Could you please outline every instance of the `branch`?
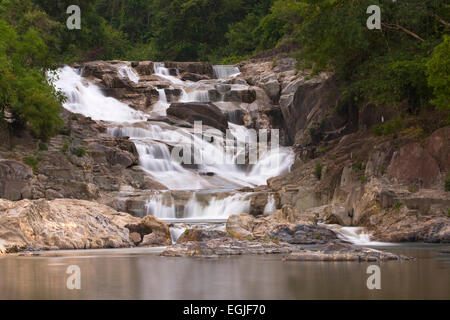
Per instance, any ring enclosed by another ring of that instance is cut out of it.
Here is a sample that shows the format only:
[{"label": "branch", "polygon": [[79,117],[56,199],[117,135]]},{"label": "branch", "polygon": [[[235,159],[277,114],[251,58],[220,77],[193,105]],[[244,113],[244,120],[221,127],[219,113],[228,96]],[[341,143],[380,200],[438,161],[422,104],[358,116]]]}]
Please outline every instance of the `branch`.
[{"label": "branch", "polygon": [[419,40],[423,42],[424,41],[426,41],[418,35],[407,29],[401,26],[396,24],[392,24],[382,23],[382,26],[387,27],[385,28],[396,30],[400,30]]},{"label": "branch", "polygon": [[440,17],[436,14],[429,12],[427,12],[429,16],[433,17],[434,18],[438,21],[445,25],[445,26],[449,27],[450,25],[450,23],[446,21]]}]

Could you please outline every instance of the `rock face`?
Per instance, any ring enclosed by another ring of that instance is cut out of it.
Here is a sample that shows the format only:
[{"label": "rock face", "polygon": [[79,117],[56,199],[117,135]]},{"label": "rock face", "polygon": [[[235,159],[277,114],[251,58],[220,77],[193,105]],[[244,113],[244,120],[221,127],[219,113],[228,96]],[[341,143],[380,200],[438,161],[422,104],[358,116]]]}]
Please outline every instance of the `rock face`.
[{"label": "rock face", "polygon": [[84,249],[113,248],[120,248],[133,246],[129,238],[129,231],[125,228],[118,225],[122,222],[131,222],[134,218],[126,214],[121,214],[110,208],[96,203],[81,200],[59,199],[53,201],[41,200],[32,201],[26,200],[15,202],[0,200],[0,243],[7,253],[28,250]]},{"label": "rock face", "polygon": [[398,261],[401,260],[411,260],[411,258],[404,256],[382,251],[359,247],[341,242],[333,242],[328,244],[321,249],[316,251],[308,250],[297,251],[288,255],[283,259],[286,261],[344,261],[367,262],[387,261],[394,260]]},{"label": "rock face", "polygon": [[31,192],[31,187],[32,181],[31,181],[33,174],[31,168],[19,162],[10,160],[0,160],[0,198],[11,200],[20,200],[30,196]]},{"label": "rock face", "polygon": [[196,121],[202,121],[203,125],[210,126],[224,132],[228,129],[228,124],[226,116],[218,107],[211,103],[172,103],[167,111],[167,114],[192,123]]},{"label": "rock face", "polygon": [[390,165],[387,170],[388,176],[398,182],[409,184],[416,183],[424,187],[429,187],[435,183],[440,174],[439,164],[431,154],[416,142],[406,145],[394,154]]},{"label": "rock face", "polygon": [[172,244],[171,236],[169,226],[165,223],[152,216],[147,216],[137,223],[131,224],[126,225],[126,228],[130,230],[131,233],[136,233],[140,235],[141,242],[135,241],[141,246],[167,246]]}]

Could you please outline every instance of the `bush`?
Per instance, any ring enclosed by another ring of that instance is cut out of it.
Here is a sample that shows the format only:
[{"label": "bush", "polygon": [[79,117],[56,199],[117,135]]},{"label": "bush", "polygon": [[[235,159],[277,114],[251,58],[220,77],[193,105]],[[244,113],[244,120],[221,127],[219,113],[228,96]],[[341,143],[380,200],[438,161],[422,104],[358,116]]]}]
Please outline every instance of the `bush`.
[{"label": "bush", "polygon": [[87,151],[86,150],[84,147],[74,147],[71,151],[74,155],[81,158],[81,157],[85,156]]},{"label": "bush", "polygon": [[448,174],[445,180],[445,190],[446,192],[450,192],[450,174]]},{"label": "bush", "polygon": [[63,153],[67,153],[67,152],[69,148],[69,142],[67,141],[65,141],[60,151]]},{"label": "bush", "polygon": [[47,145],[45,143],[41,142],[39,144],[39,150],[42,151],[47,151],[48,149]]},{"label": "bush", "polygon": [[321,180],[322,176],[323,166],[319,161],[318,163],[316,163],[314,170],[314,176],[318,179],[316,180]]},{"label": "bush", "polygon": [[35,175],[38,171],[38,162],[39,162],[37,158],[32,156],[28,156],[30,157],[25,157],[23,158],[23,162],[28,165],[28,166],[32,168],[34,174],[35,172]]}]

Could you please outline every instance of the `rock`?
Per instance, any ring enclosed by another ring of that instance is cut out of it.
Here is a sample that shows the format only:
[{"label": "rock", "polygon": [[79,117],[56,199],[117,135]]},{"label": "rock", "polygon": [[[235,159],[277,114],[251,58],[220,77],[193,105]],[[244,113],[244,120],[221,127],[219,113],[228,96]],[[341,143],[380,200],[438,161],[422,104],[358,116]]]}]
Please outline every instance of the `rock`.
[{"label": "rock", "polygon": [[197,82],[203,80],[207,80],[211,79],[208,76],[194,73],[187,72],[183,72],[185,73],[182,73],[180,79],[183,81],[188,81]]},{"label": "rock", "polygon": [[372,249],[364,248],[338,241],[327,244],[321,249],[316,251],[310,250],[299,251],[291,253],[284,258],[285,261],[344,261],[367,262],[371,262],[395,260],[397,261],[404,260],[411,260],[412,258],[387,252]]},{"label": "rock", "polygon": [[7,253],[27,250],[83,249],[114,248],[132,247],[128,230],[112,222],[118,213],[111,208],[95,203],[81,200],[60,199],[52,201],[40,200],[25,200],[14,202],[0,200],[0,238]]},{"label": "rock", "polygon": [[439,165],[433,156],[417,142],[414,142],[402,147],[399,151],[394,153],[393,157],[387,171],[387,175],[392,179],[400,183],[411,184],[418,184],[424,187],[430,187],[436,182],[440,175],[440,170]]},{"label": "rock", "polygon": [[278,102],[280,95],[281,87],[279,82],[275,79],[274,79],[262,84],[262,87],[268,96],[270,97],[273,102]]},{"label": "rock", "polygon": [[193,123],[196,121],[202,121],[202,124],[205,125],[210,126],[224,132],[228,129],[228,123],[226,117],[218,107],[211,103],[172,103],[167,110],[167,115],[176,117],[183,120]]},{"label": "rock", "polygon": [[0,160],[0,198],[11,200],[15,201],[23,199],[28,194],[31,187],[33,174],[31,168],[24,164],[16,161],[10,160]]},{"label": "rock", "polygon": [[252,231],[254,226],[254,222],[255,218],[248,214],[240,214],[238,215],[231,215],[228,219],[226,225],[226,230],[236,238],[242,238],[253,237]]},{"label": "rock", "polygon": [[154,72],[154,63],[150,61],[141,61],[140,63],[139,61],[137,66],[132,66],[135,68],[139,75],[143,76],[148,75],[152,75]]},{"label": "rock", "polygon": [[426,149],[429,153],[437,162],[440,168],[441,172],[445,173],[446,172],[450,172],[450,126],[447,126],[436,131],[427,139],[425,145],[426,145]]},{"label": "rock", "polygon": [[381,221],[376,225],[376,229],[372,239],[376,241],[389,242],[415,242],[438,243],[450,243],[450,218],[446,217],[435,217],[427,219],[418,217],[415,215],[408,214],[399,216],[396,222],[388,225],[388,221]]},{"label": "rock", "polygon": [[316,226],[297,224],[299,225],[279,225],[273,229],[270,233],[270,239],[279,239],[280,241],[292,244],[321,244],[326,243],[332,240],[336,240],[337,238],[336,234],[332,231],[328,229]]},{"label": "rock", "polygon": [[200,242],[188,242],[174,245],[166,249],[161,255],[171,257],[212,257],[249,254],[284,254],[292,252],[300,249],[288,244],[278,244],[270,241],[264,242],[259,242],[244,240],[240,240],[227,237]]},{"label": "rock", "polygon": [[172,68],[176,69],[182,74],[188,72],[186,73],[191,73],[200,75],[204,75],[212,79],[215,78],[214,70],[213,69],[212,65],[208,63],[198,62],[165,62],[165,67],[168,68]]},{"label": "rock", "polygon": [[242,90],[232,90],[228,91],[224,94],[223,101],[228,102],[235,102],[248,103],[250,104],[256,101],[256,91],[252,89],[246,89]]},{"label": "rock", "polygon": [[172,242],[169,227],[165,222],[163,222],[152,216],[146,216],[137,223],[131,224],[126,225],[125,227],[130,230],[131,233],[137,233],[141,236],[142,240],[139,246],[166,246],[171,245]]},{"label": "rock", "polygon": [[283,210],[281,210],[268,216],[256,218],[248,214],[234,215],[230,216],[227,221],[226,229],[228,233],[237,238],[271,239],[293,244],[311,244],[324,243],[331,240],[337,239],[336,233],[328,229],[312,225],[289,223],[287,219],[293,220],[293,213],[289,213],[292,207],[287,207]]},{"label": "rock", "polygon": [[142,242],[142,239],[140,234],[136,232],[132,232],[131,234],[130,232],[130,240],[136,245],[137,245]]},{"label": "rock", "polygon": [[222,238],[227,236],[227,233],[222,231],[215,230],[195,229],[187,229],[179,238],[177,241],[177,244],[180,244],[193,241],[196,242],[202,242],[207,241],[218,238]]}]

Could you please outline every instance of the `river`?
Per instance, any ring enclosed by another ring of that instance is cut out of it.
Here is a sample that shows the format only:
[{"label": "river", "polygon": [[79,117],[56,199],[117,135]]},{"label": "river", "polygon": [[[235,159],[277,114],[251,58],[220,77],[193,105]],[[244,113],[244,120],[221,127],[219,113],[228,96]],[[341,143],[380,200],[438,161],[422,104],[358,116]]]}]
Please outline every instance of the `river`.
[{"label": "river", "polygon": [[[212,259],[186,258],[171,258],[159,256],[160,248],[104,250],[44,252],[39,256],[26,256],[10,255],[0,258],[0,299],[214,299],[395,299],[450,299],[450,245],[404,244],[385,247],[390,251],[416,257],[415,261],[381,263],[381,290],[369,290],[365,284],[369,275],[365,273],[370,263],[340,262],[283,262],[280,256],[240,256]],[[67,290],[66,283],[69,276],[66,271],[70,265],[80,266],[81,276],[81,290]]]}]

